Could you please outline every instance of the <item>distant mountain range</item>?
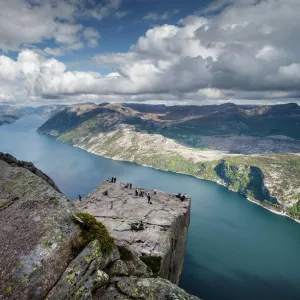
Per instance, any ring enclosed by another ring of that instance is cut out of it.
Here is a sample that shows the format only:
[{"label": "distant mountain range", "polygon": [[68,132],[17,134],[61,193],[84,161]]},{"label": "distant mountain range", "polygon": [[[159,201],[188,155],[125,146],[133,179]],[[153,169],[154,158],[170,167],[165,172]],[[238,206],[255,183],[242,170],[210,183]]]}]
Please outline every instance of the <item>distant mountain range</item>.
[{"label": "distant mountain range", "polygon": [[51,117],[56,114],[59,110],[65,107],[65,105],[52,105],[36,107],[21,107],[9,105],[0,105],[0,126],[6,124],[10,124],[14,122],[20,118],[26,115],[35,114],[39,115],[46,119],[50,118]]}]

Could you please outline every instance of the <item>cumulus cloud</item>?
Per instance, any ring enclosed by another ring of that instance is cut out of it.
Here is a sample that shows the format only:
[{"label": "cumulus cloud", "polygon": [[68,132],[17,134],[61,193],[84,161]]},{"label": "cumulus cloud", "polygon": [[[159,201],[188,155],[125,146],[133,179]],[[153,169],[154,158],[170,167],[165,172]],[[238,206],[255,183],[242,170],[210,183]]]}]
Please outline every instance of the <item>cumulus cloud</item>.
[{"label": "cumulus cloud", "polygon": [[97,46],[100,35],[94,28],[85,28],[80,22],[85,18],[94,18],[99,21],[117,11],[121,4],[121,0],[107,0],[99,2],[86,0],[49,0],[45,1],[35,0],[10,0],[8,1],[0,0],[0,49],[4,52],[13,51],[17,51],[29,45],[31,47],[48,41],[53,42],[58,46],[53,48],[47,47],[44,50],[36,49],[41,53],[49,55],[60,56],[74,50],[78,50],[84,47],[84,40],[87,42],[88,46],[93,47]]},{"label": "cumulus cloud", "polygon": [[[288,0],[284,1],[272,0],[254,1],[249,0],[216,1],[207,11],[221,11],[217,14],[190,16],[182,20],[176,25],[155,26],[138,39],[128,52],[96,55],[92,61],[102,67],[108,66],[114,68],[115,72],[105,76],[98,73],[84,72],[69,72],[65,65],[57,60],[44,58],[31,50],[21,51],[16,61],[4,56],[0,56],[0,75],[2,86],[6,85],[6,91],[17,82],[22,82],[28,97],[49,99],[57,97],[79,99],[109,99],[129,101],[179,101],[183,103],[213,101],[292,101],[299,99],[300,91],[300,58],[298,32],[300,5],[299,0]],[[83,37],[93,45],[99,38],[99,33],[90,27],[83,31]],[[75,27],[63,29],[60,33],[69,32],[71,41],[76,31]],[[118,7],[119,2],[110,1],[112,7]]]}]

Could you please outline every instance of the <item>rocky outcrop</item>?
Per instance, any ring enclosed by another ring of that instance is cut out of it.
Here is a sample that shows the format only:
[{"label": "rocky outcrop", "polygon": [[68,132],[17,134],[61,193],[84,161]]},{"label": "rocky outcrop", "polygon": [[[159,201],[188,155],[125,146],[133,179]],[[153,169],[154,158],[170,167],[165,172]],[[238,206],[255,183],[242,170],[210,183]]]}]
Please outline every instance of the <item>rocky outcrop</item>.
[{"label": "rocky outcrop", "polygon": [[57,187],[52,179],[43,172],[34,166],[34,164],[30,162],[22,161],[18,160],[11,155],[9,154],[5,154],[1,152],[0,153],[0,160],[1,160],[9,164],[10,166],[15,167],[19,167],[24,168],[28,170],[34,174],[38,176],[45,181],[50,185],[56,190],[59,192],[60,192],[59,188]]},{"label": "rocky outcrop", "polygon": [[26,167],[0,160],[0,258],[0,300],[6,300],[53,299],[57,300],[74,299],[108,300],[115,299],[143,299],[152,300],[178,299],[195,300],[199,298],[190,295],[167,280],[156,277],[146,264],[126,247],[117,247],[104,226],[91,215],[80,212],[70,201],[44,180]]},{"label": "rocky outcrop", "polygon": [[[76,205],[82,210],[91,214],[105,225],[118,244],[129,248],[151,267],[153,271],[161,277],[166,278],[177,285],[182,268],[186,248],[188,227],[190,222],[190,199],[186,199],[182,202],[174,195],[158,191],[149,191],[152,204],[148,204],[147,197],[140,197],[135,195],[136,186],[131,189],[125,187],[125,184],[117,183],[104,182],[90,195],[85,199],[81,201],[75,201]],[[132,231],[129,224],[142,221],[146,229],[139,231]]]},{"label": "rocky outcrop", "polygon": [[73,258],[72,243],[73,238],[79,234],[80,230],[72,221],[72,216],[75,212],[73,205],[60,193],[52,187],[45,181],[26,168],[11,165],[0,159],[0,241],[0,279],[0,299],[43,299],[50,289],[60,277],[66,267]]}]

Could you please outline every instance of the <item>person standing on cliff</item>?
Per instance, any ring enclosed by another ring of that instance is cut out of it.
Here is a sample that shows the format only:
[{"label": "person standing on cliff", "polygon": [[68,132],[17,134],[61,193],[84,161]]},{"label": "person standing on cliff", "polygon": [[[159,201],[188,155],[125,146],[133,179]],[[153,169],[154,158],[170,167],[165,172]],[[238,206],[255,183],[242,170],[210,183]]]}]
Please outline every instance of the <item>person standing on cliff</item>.
[{"label": "person standing on cliff", "polygon": [[82,198],[80,194],[79,195],[79,200],[80,202]]}]

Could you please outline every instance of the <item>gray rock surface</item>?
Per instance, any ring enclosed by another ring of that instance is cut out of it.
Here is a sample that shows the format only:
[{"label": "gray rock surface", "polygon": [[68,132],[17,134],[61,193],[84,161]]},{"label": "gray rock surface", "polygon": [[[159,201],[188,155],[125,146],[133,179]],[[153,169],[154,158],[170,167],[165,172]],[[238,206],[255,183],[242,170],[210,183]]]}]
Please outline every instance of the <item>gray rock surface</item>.
[{"label": "gray rock surface", "polygon": [[30,162],[27,162],[18,160],[11,155],[9,154],[5,154],[1,152],[0,153],[0,160],[4,161],[13,167],[21,167],[26,169],[35,174],[41,178],[49,184],[55,189],[59,192],[60,192],[59,188],[57,187],[52,179],[43,172],[34,166],[34,164]]},{"label": "gray rock surface", "polygon": [[[90,195],[85,199],[81,201],[75,201],[75,205],[94,216],[106,226],[110,233],[116,240],[119,245],[123,245],[130,248],[133,252],[140,256],[144,255],[158,257],[162,257],[161,266],[158,275],[177,284],[181,271],[185,253],[188,228],[190,220],[190,198],[182,202],[175,196],[159,191],[154,195],[154,191],[150,191],[152,205],[148,204],[147,197],[139,197],[135,196],[135,187],[128,189],[121,183],[116,183],[104,182]],[[144,221],[145,229],[141,231],[132,231],[129,223]],[[107,196],[103,195],[105,191],[109,192]]]},{"label": "gray rock surface", "polygon": [[72,221],[72,216],[75,210],[72,204],[61,194],[53,188],[44,180],[25,168],[13,167],[0,159],[0,258],[0,299],[43,299],[49,290],[59,278],[73,257],[72,248],[72,239],[79,233],[79,229]]},{"label": "gray rock surface", "polygon": [[26,163],[24,167],[16,166],[0,160],[0,258],[0,300],[37,300],[41,299],[61,300],[76,299],[80,300],[143,299],[162,299],[193,300],[198,298],[191,296],[167,280],[157,278],[139,258],[127,248],[121,246],[112,248],[109,252],[103,252],[99,240],[91,240],[86,247],[79,249],[74,247],[74,242],[78,240],[83,233],[79,225],[74,222],[80,211],[65,197],[40,177],[26,168]]}]

